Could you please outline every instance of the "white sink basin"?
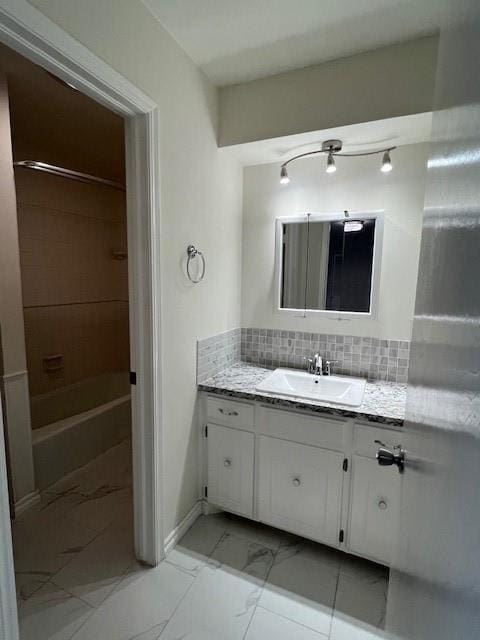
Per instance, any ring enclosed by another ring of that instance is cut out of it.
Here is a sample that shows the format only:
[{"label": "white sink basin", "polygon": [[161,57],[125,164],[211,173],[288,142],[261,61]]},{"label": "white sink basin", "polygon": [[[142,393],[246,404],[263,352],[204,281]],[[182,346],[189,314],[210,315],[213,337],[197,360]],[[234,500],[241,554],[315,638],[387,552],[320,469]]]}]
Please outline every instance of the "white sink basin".
[{"label": "white sink basin", "polygon": [[272,393],[312,400],[322,401],[335,404],[351,406],[358,406],[362,404],[366,383],[364,379],[342,376],[317,376],[307,372],[288,369],[276,369],[256,387],[256,391]]}]

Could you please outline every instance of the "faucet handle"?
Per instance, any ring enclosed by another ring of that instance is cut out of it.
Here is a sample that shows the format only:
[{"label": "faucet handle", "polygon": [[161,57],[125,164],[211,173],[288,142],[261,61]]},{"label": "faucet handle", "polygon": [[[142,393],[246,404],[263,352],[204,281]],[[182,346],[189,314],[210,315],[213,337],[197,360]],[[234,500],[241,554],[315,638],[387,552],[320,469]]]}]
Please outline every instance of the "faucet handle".
[{"label": "faucet handle", "polygon": [[325,375],[331,375],[331,366],[338,363],[340,361],[336,360],[327,360],[325,363]]},{"label": "faucet handle", "polygon": [[303,357],[303,361],[304,359],[308,364],[308,371],[311,373],[313,371],[314,363],[314,358],[310,357]]}]

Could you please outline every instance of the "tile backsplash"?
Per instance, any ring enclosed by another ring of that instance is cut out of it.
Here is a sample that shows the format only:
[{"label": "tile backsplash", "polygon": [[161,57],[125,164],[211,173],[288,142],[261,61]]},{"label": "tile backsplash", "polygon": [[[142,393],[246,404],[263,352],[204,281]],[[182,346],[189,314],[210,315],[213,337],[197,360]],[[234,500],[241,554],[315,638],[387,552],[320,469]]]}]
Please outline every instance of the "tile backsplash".
[{"label": "tile backsplash", "polygon": [[332,371],[342,374],[365,377],[371,380],[385,380],[402,383],[407,382],[410,347],[410,341],[382,340],[377,338],[289,331],[251,328],[241,328],[241,361],[267,367],[282,367],[307,368],[305,358],[317,353],[329,360],[338,362],[332,366]]},{"label": "tile backsplash", "polygon": [[383,380],[401,383],[407,383],[410,348],[410,341],[390,340],[382,340],[377,338],[289,331],[273,329],[244,328],[232,330],[198,341],[197,354],[197,381],[202,382],[236,362],[242,361],[269,368],[285,367],[306,369],[307,365],[305,358],[319,352],[325,359],[338,361],[332,368],[335,373],[364,377],[373,380]]},{"label": "tile backsplash", "polygon": [[201,383],[235,363],[241,360],[241,329],[237,328],[197,341],[197,382]]}]

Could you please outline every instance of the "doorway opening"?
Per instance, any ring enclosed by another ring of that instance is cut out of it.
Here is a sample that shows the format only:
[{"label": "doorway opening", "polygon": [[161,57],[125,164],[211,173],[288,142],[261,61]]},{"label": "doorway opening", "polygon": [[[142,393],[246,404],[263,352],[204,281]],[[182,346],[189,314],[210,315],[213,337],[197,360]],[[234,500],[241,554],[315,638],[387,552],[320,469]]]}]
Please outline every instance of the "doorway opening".
[{"label": "doorway opening", "polygon": [[[9,247],[13,262],[18,250],[20,280],[13,269],[9,275],[10,285],[20,287],[22,308],[16,311],[24,323],[24,341],[18,336],[3,335],[17,364],[17,377],[22,375],[22,362],[26,362],[24,390],[28,390],[28,397],[18,397],[19,402],[30,407],[31,438],[24,443],[24,459],[10,459],[10,481],[15,496],[13,532],[17,593],[20,604],[54,579],[72,589],[70,574],[76,565],[87,567],[81,555],[94,538],[97,545],[122,540],[116,571],[121,575],[134,560],[131,434],[128,261],[124,129],[124,119],[6,47],[0,45],[0,67],[8,100],[15,185],[16,215],[19,245]],[[27,466],[33,460],[34,486],[29,504],[21,506],[21,464]],[[8,442],[15,438],[15,419],[6,408]],[[113,586],[116,580],[110,569],[107,576],[96,576],[97,592],[99,580]],[[82,598],[99,597],[83,592]],[[78,544],[69,544],[72,534]]]}]

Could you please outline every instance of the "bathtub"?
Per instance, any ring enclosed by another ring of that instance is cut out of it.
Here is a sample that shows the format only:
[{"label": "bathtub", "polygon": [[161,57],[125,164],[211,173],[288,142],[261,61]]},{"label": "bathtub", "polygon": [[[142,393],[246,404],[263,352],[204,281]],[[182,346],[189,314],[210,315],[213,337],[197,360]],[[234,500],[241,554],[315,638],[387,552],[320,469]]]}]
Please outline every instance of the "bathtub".
[{"label": "bathtub", "polygon": [[131,407],[128,374],[122,373],[111,373],[61,388],[54,391],[31,398],[33,454],[37,489],[44,489],[72,471],[82,466],[130,435],[131,431]]}]

